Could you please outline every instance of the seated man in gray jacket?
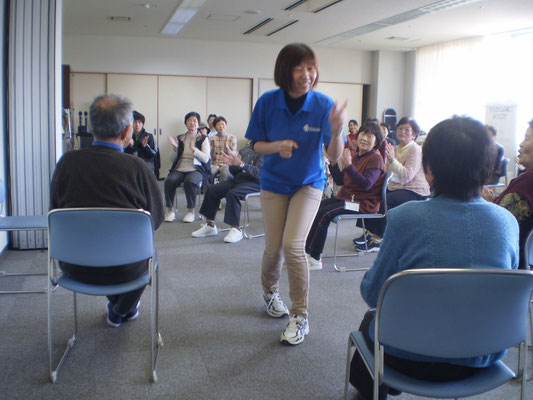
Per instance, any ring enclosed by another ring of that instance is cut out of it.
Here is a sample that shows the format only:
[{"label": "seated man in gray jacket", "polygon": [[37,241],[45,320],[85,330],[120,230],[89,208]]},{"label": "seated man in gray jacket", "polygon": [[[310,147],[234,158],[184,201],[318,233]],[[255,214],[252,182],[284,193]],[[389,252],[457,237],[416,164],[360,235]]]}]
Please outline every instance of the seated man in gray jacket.
[{"label": "seated man in gray jacket", "polygon": [[259,181],[260,170],[263,160],[262,155],[255,152],[250,142],[239,151],[239,154],[228,154],[224,153],[220,161],[229,166],[229,171],[233,178],[213,185],[208,186],[199,212],[206,218],[206,223],[201,226],[202,227],[192,233],[192,237],[204,237],[217,235],[218,231],[214,220],[222,198],[226,197],[226,206],[224,218],[224,222],[232,227],[229,232],[224,238],[224,242],[233,243],[240,241],[243,237],[243,232],[239,229],[240,223],[241,204],[240,202],[248,193],[260,192]]}]

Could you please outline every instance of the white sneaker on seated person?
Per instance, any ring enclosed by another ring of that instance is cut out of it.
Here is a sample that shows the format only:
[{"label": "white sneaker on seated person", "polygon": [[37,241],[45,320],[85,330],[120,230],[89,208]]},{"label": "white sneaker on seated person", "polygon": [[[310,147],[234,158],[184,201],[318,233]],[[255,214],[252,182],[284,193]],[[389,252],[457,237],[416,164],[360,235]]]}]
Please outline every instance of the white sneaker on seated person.
[{"label": "white sneaker on seated person", "polygon": [[211,227],[209,224],[205,223],[197,230],[193,232],[192,231],[192,236],[197,238],[201,238],[211,236],[217,235],[218,231],[216,226]]},{"label": "white sneaker on seated person", "polygon": [[240,229],[233,227],[232,227],[224,239],[224,242],[229,243],[234,243],[239,241],[243,239],[243,234]]},{"label": "white sneaker on seated person", "polygon": [[183,222],[187,223],[191,223],[195,220],[195,216],[194,213],[190,212],[187,212],[184,217],[183,220]]},{"label": "white sneaker on seated person", "polygon": [[164,221],[167,222],[172,222],[174,221],[176,217],[174,211],[168,211],[165,215]]},{"label": "white sneaker on seated person", "polygon": [[312,257],[311,255],[307,254],[306,255],[307,261],[309,270],[320,270],[323,268],[322,259],[317,260]]}]

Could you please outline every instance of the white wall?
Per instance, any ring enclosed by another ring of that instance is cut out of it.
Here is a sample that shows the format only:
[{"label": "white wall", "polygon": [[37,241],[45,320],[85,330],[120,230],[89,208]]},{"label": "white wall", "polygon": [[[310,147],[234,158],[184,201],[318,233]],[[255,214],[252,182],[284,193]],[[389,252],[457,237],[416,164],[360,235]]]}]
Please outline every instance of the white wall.
[{"label": "white wall", "polygon": [[[170,38],[148,38],[65,34],[63,40],[63,64],[69,64],[74,72],[104,72],[161,74],[224,77],[245,77],[254,79],[254,102],[257,98],[258,78],[272,78],[275,60],[282,45],[236,43],[228,42],[181,40]],[[314,47],[320,66],[320,80],[331,82],[360,83],[370,83],[372,71],[371,52]]]},{"label": "white wall", "polygon": [[[404,89],[404,97],[403,101],[404,109],[404,115],[409,116],[413,116],[414,114],[415,85],[416,67],[416,51],[412,51],[410,52],[404,53],[405,61]],[[429,128],[425,126],[424,130],[429,130]]]},{"label": "white wall", "polygon": [[404,116],[405,62],[405,53],[389,51],[379,51],[374,57],[374,61],[377,61],[376,92],[376,103],[375,116],[381,121],[385,109],[390,108],[395,109],[399,117]]}]

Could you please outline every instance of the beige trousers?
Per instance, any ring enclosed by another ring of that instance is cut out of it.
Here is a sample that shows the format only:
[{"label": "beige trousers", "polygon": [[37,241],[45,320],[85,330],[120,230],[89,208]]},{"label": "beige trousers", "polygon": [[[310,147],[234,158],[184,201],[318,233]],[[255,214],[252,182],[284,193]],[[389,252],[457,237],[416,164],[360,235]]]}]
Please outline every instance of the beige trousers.
[{"label": "beige trousers", "polygon": [[288,271],[289,291],[292,306],[290,311],[291,315],[299,314],[307,318],[307,311],[309,284],[309,272],[305,255],[305,242],[321,201],[322,191],[310,186],[304,186],[292,195],[285,195],[261,190],[261,203],[265,229],[265,248],[262,263],[262,286],[265,293],[273,292],[278,290],[282,266],[284,260]]}]

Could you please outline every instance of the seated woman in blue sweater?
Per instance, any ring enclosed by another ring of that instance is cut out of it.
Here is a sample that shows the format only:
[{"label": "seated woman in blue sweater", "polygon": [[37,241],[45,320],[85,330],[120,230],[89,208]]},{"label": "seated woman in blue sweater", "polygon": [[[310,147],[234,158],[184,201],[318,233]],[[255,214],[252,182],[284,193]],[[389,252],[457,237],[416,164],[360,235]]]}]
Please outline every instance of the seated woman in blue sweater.
[{"label": "seated woman in blue sweater", "polygon": [[[376,308],[379,291],[387,279],[396,273],[407,269],[420,268],[495,268],[516,269],[519,263],[518,248],[519,229],[516,220],[510,212],[484,200],[480,197],[483,184],[492,171],[491,156],[492,144],[482,124],[468,117],[456,117],[441,122],[431,129],[423,146],[423,166],[426,177],[434,191],[434,198],[427,201],[405,203],[389,211],[388,221],[380,251],[372,267],[365,275],[361,284],[361,295],[370,308]],[[505,352],[500,352],[479,357],[466,359],[444,359],[430,358],[385,347],[385,363],[392,367],[416,378],[443,381],[469,377],[477,368],[486,367],[501,359]],[[358,390],[359,399],[371,399],[373,395],[373,381],[357,351],[351,363],[350,383]],[[359,329],[364,335],[370,347],[373,348],[375,314],[371,309],[365,315]],[[380,386],[379,400],[386,399],[390,389],[384,385]]]}]

